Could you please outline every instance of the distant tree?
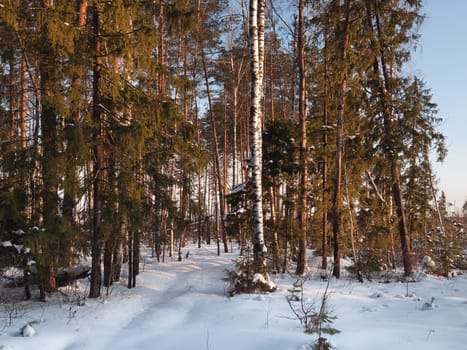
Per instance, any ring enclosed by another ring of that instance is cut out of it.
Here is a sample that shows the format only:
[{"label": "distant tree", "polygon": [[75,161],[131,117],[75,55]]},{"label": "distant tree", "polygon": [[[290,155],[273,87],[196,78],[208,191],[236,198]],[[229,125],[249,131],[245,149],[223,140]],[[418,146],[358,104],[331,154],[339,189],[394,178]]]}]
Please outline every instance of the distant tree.
[{"label": "distant tree", "polygon": [[295,121],[291,119],[282,116],[266,122],[263,134],[263,185],[267,188],[272,188],[272,194],[265,199],[265,202],[269,201],[271,208],[271,220],[268,225],[274,226],[270,229],[273,233],[272,240],[270,243],[273,247],[273,265],[276,270],[285,272],[289,258],[288,249],[288,245],[295,245],[293,238],[298,235],[299,223],[295,219],[297,191],[296,186],[300,168],[298,160],[299,158],[299,146],[300,132]]}]

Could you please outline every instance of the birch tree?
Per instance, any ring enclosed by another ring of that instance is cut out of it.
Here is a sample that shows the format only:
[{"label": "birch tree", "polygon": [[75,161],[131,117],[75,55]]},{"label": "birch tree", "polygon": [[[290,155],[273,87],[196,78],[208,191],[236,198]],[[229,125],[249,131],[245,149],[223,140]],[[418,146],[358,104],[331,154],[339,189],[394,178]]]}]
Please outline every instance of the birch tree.
[{"label": "birch tree", "polygon": [[261,98],[264,69],[264,18],[265,0],[250,0],[249,31],[251,86],[250,129],[250,149],[253,196],[253,249],[255,262],[259,265],[264,265],[264,256],[266,249],[264,239],[263,220],[262,176],[262,121]]}]

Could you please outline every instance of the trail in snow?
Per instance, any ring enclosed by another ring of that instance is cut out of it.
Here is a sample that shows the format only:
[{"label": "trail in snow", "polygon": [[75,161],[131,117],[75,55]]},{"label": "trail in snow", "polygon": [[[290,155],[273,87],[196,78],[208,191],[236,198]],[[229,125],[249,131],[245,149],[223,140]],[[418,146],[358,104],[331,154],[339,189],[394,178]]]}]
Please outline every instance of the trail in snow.
[{"label": "trail in snow", "polygon": [[[197,305],[207,298],[225,300],[225,284],[221,279],[223,275],[223,270],[229,265],[232,255],[224,256],[220,258],[207,248],[201,248],[193,252],[188,259],[181,262],[171,261],[167,263],[146,265],[147,271],[139,282],[144,286],[144,309],[132,318],[117,337],[111,340],[113,349],[139,348],[143,344],[157,344],[160,337],[165,334],[180,331],[188,327],[184,324],[193,312]],[[135,332],[140,334],[140,338],[135,340],[132,336]],[[198,310],[197,315],[203,318],[203,314]]]},{"label": "trail in snow", "polygon": [[[202,311],[197,308],[204,298],[225,300],[225,284],[222,280],[225,268],[230,267],[233,254],[224,254],[219,258],[212,247],[204,247],[200,248],[190,247],[190,257],[180,262],[169,257],[165,263],[158,263],[143,251],[143,258],[142,272],[138,278],[137,286],[131,293],[137,294],[138,301],[130,310],[126,305],[113,305],[118,310],[109,310],[110,314],[117,312],[121,308],[128,310],[128,319],[122,321],[120,325],[112,329],[104,328],[105,334],[101,336],[95,328],[95,336],[85,337],[66,350],[93,348],[91,349],[153,349],[154,344],[160,343],[165,334],[171,334],[187,327],[185,323],[194,309],[198,309],[197,316],[203,317]],[[113,322],[111,318],[105,317],[109,322]],[[112,297],[108,301],[113,304]]]},{"label": "trail in snow", "polygon": [[[295,279],[291,276],[276,276],[277,292],[267,295],[240,295],[230,298],[225,295],[226,284],[223,280],[226,268],[232,268],[232,260],[238,256],[234,253],[216,255],[216,246],[205,246],[200,249],[189,245],[190,257],[181,262],[169,259],[164,263],[158,263],[143,252],[141,269],[136,288],[128,290],[123,282],[111,288],[111,296],[87,301],[85,306],[78,306],[71,302],[65,302],[57,295],[47,303],[23,302],[16,305],[25,310],[24,314],[14,319],[11,326],[6,323],[5,312],[7,305],[0,305],[0,349],[7,350],[39,349],[54,350],[126,350],[131,349],[146,350],[304,350],[316,339],[316,335],[307,335],[293,316],[285,299]],[[420,274],[420,282],[408,284],[368,282],[361,284],[346,278],[331,281],[329,289],[329,304],[332,315],[337,316],[333,326],[341,330],[340,334],[330,337],[339,350],[437,350],[442,349],[465,350],[467,342],[467,275],[448,280]],[[319,306],[320,298],[326,286],[317,273],[305,285],[305,300]],[[36,320],[34,336],[29,338],[18,337],[19,329],[32,320]],[[310,255],[310,266],[319,266]]]}]

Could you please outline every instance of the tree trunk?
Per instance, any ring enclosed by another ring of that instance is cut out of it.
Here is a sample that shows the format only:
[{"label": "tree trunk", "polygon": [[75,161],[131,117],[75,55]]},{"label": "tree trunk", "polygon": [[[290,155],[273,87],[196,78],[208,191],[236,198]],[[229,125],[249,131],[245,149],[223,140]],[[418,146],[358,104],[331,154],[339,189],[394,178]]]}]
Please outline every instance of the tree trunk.
[{"label": "tree trunk", "polygon": [[[227,203],[226,196],[228,192],[228,144],[227,121],[227,112],[226,108],[227,104],[225,90],[224,91],[224,154],[223,161],[224,159],[223,170],[223,191],[222,189],[223,197],[223,203],[220,204],[224,206],[224,213],[222,218],[222,222],[224,222],[226,217],[228,214],[228,207]],[[224,252],[226,253],[229,251],[228,246],[227,231],[223,223],[222,233],[222,237],[224,248]]]},{"label": "tree trunk", "polygon": [[340,266],[341,252],[340,248],[341,229],[342,187],[342,166],[344,147],[343,128],[344,122],[345,98],[347,87],[347,77],[348,73],[346,67],[347,51],[349,44],[350,18],[350,10],[351,0],[346,0],[345,5],[345,18],[343,38],[344,45],[342,46],[341,57],[341,62],[344,70],[340,84],[338,107],[337,113],[336,142],[335,169],[333,192],[332,220],[333,224],[334,265],[333,270],[333,274],[336,278],[340,278],[341,264]]},{"label": "tree trunk", "polygon": [[[41,37],[42,36],[43,44],[39,67],[40,75],[41,101],[42,111],[41,109],[42,145],[43,149],[42,164],[43,192],[42,199],[43,203],[42,212],[43,223],[47,237],[46,247],[43,247],[42,260],[39,269],[41,280],[41,298],[45,297],[44,293],[56,290],[56,259],[59,239],[56,228],[59,209],[58,186],[59,180],[58,165],[58,144],[57,115],[54,103],[54,87],[55,81],[53,63],[54,65],[54,51],[49,43],[48,34],[44,28]],[[45,1],[43,7],[46,12],[52,5]]]},{"label": "tree trunk", "polygon": [[10,59],[9,66],[10,66],[9,79],[9,118],[8,124],[9,130],[9,141],[10,147],[14,145],[15,141],[16,131],[16,118],[15,114],[16,106],[15,101],[16,103],[15,88],[15,68],[14,70],[15,63],[15,59]]},{"label": "tree trunk", "polygon": [[169,238],[169,257],[173,257],[174,253],[174,228],[173,219],[170,219],[170,223]]},{"label": "tree trunk", "polygon": [[79,1],[78,12],[78,25],[80,29],[84,29],[86,25],[87,15],[87,11],[88,5],[87,0],[77,0]]},{"label": "tree trunk", "polygon": [[303,275],[308,268],[306,259],[307,237],[307,207],[308,185],[308,171],[307,132],[307,109],[306,86],[305,61],[305,33],[304,22],[305,0],[299,0],[298,33],[297,41],[299,76],[299,120],[301,133],[300,152],[300,166],[301,174],[299,192],[299,218],[300,224],[298,242],[298,250],[296,272],[297,275]]},{"label": "tree trunk", "polygon": [[393,117],[390,104],[390,98],[391,88],[389,68],[386,59],[385,44],[382,32],[380,17],[380,10],[377,3],[375,6],[375,21],[380,50],[379,55],[379,62],[378,66],[382,74],[382,80],[380,84],[380,92],[383,108],[383,112],[386,154],[391,169],[392,183],[392,191],[394,200],[396,207],[397,216],[399,220],[398,227],[403,257],[404,272],[405,276],[410,276],[413,271],[413,264],[412,259],[413,253],[411,249],[410,238],[407,226],[407,221],[403,198],[401,179],[400,174],[401,174],[397,152],[394,148],[394,138],[396,137],[393,129]]},{"label": "tree trunk", "polygon": [[134,231],[130,230],[128,232],[127,250],[128,248],[128,279],[127,286],[129,289],[133,288],[134,272],[134,266],[133,268],[134,260],[134,241],[135,243],[134,236]]},{"label": "tree trunk", "polygon": [[278,211],[276,205],[276,180],[274,180],[272,185],[270,189],[271,201],[271,216],[273,231],[273,260],[272,264],[273,270],[277,272],[280,271],[279,256],[278,228],[277,215]]},{"label": "tree trunk", "polygon": [[[232,145],[232,175],[233,179],[232,188],[233,188],[238,184],[237,167],[237,131],[238,109],[238,87],[239,85],[238,80],[236,80],[233,89],[232,113],[233,123],[233,128],[232,132],[233,136]],[[234,70],[233,59],[231,57],[231,67],[232,73]]]},{"label": "tree trunk", "polygon": [[102,277],[101,265],[103,244],[103,220],[102,213],[104,204],[103,201],[104,188],[106,177],[105,151],[104,146],[105,131],[104,118],[101,107],[101,74],[102,64],[100,54],[101,49],[100,36],[100,18],[99,11],[96,4],[93,9],[93,17],[94,51],[93,84],[93,107],[92,112],[93,116],[93,120],[98,129],[95,132],[95,144],[93,149],[94,163],[93,198],[93,225],[92,248],[91,250],[92,260],[89,298],[96,298],[100,296]]},{"label": "tree trunk", "polygon": [[[107,237],[104,244],[103,261],[103,283],[105,287],[109,288],[114,281],[114,268],[113,264],[115,260],[114,255],[116,251],[118,242],[120,239],[120,227],[114,227],[117,225],[112,225],[112,231],[108,233]],[[116,158],[114,153],[110,151],[111,155],[107,163],[107,167],[109,168],[107,181],[112,187],[113,195],[118,198],[118,189],[119,185],[116,178],[115,174],[117,173],[116,166]],[[113,212],[117,214],[119,211],[119,205],[117,199],[113,204],[106,204],[109,205],[113,205]]]},{"label": "tree trunk", "polygon": [[21,102],[20,107],[21,129],[21,148],[26,150],[27,146],[27,123],[26,119],[27,115],[27,100],[26,85],[26,81],[27,63],[24,55],[21,60]]},{"label": "tree trunk", "polygon": [[261,97],[263,78],[264,46],[264,10],[265,4],[264,0],[250,0],[250,24],[249,28],[251,84],[250,130],[251,163],[253,195],[253,247],[254,259],[258,266],[263,266],[266,249],[264,240],[263,223],[262,172],[262,120]]},{"label": "tree trunk", "polygon": [[327,39],[327,33],[325,33],[324,64],[324,85],[325,83],[324,91],[323,114],[323,119],[322,123],[324,127],[322,129],[323,154],[322,165],[322,240],[322,244],[321,248],[322,252],[322,259],[321,268],[326,271],[327,267],[328,241],[328,167],[328,134],[327,136],[328,131],[327,127],[328,123],[328,95],[329,91],[328,86],[328,62]]},{"label": "tree trunk", "polygon": [[158,91],[161,96],[165,96],[165,23],[164,18],[165,14],[164,13],[165,3],[161,1],[159,5],[159,26],[158,31],[159,29],[158,46],[158,63],[160,67],[158,71]]},{"label": "tree trunk", "polygon": [[133,276],[132,287],[136,287],[136,276],[138,276],[140,272],[139,270],[140,256],[140,245],[141,233],[138,229],[134,234],[133,253]]},{"label": "tree trunk", "polygon": [[[220,153],[218,143],[217,134],[217,130],[215,118],[214,111],[212,107],[212,101],[210,89],[209,79],[207,71],[204,49],[202,47],[201,52],[201,56],[204,75],[207,93],[208,103],[209,112],[213,137],[212,135],[215,152],[215,167],[216,177],[218,184],[218,188],[220,211],[221,220],[220,229],[224,244],[224,251],[228,253],[228,247],[225,233],[224,220],[226,209],[225,193],[223,192],[223,188],[224,188],[222,179],[220,163]],[[227,155],[225,153],[224,157]]]},{"label": "tree trunk", "polygon": [[123,256],[123,241],[122,237],[119,237],[115,245],[112,263],[112,271],[111,275],[112,277],[111,281],[113,282],[117,282],[120,280],[121,276],[121,272]]},{"label": "tree trunk", "polygon": [[[65,172],[65,182],[72,185],[65,186],[63,193],[63,208],[62,210],[63,216],[67,221],[75,234],[77,230],[76,220],[74,216],[74,212],[77,200],[77,189],[79,186],[79,166],[77,161],[82,159],[79,148],[75,146],[64,147],[66,150],[66,156],[67,166]],[[72,77],[71,87],[75,92],[70,93],[80,97],[71,98],[69,107],[70,111],[70,119],[64,122],[70,125],[65,127],[73,129],[70,139],[75,139],[69,144],[76,145],[76,139],[81,136],[81,123],[80,119],[81,115],[81,106],[80,106],[83,90],[83,84],[86,68],[80,63],[76,63],[76,76]],[[78,14],[76,19],[79,30],[85,30],[86,26],[87,4],[87,0],[78,0]],[[69,264],[71,263],[72,251],[67,252],[70,259]]]},{"label": "tree trunk", "polygon": [[121,218],[119,225],[119,237],[114,255],[114,259],[112,264],[114,269],[113,275],[115,283],[121,279],[122,265],[126,260],[127,248],[128,238],[128,234],[127,219],[125,213]]}]

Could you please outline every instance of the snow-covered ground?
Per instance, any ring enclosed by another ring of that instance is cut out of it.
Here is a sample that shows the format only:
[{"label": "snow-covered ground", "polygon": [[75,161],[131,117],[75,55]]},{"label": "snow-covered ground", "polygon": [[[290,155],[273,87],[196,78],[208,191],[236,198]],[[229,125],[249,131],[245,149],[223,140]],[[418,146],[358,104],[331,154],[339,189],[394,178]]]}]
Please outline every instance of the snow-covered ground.
[{"label": "snow-covered ground", "polygon": [[[67,288],[45,303],[19,301],[8,304],[0,297],[0,349],[16,350],[25,349],[68,350],[136,349],[141,350],[202,350],[305,350],[316,338],[315,334],[305,334],[285,300],[295,280],[290,276],[274,276],[278,288],[277,292],[266,295],[239,295],[232,297],[226,296],[225,268],[232,268],[232,259],[236,258],[235,253],[223,254],[218,258],[215,246],[198,249],[191,245],[189,258],[182,262],[170,261],[159,263],[145,255],[136,289],[129,290],[123,285],[114,285],[108,295],[96,300],[83,299],[87,292],[82,284],[81,288]],[[449,279],[422,276],[417,284],[366,282],[362,284],[347,278],[330,281],[329,302],[331,313],[337,318],[332,325],[342,332],[328,337],[338,350],[368,349],[389,350],[445,349],[456,350],[467,350],[467,275]],[[307,303],[319,302],[327,283],[317,274],[304,284]],[[32,336],[24,337],[20,335],[21,328],[31,323],[26,330]],[[0,296],[12,291],[0,289]]]}]

